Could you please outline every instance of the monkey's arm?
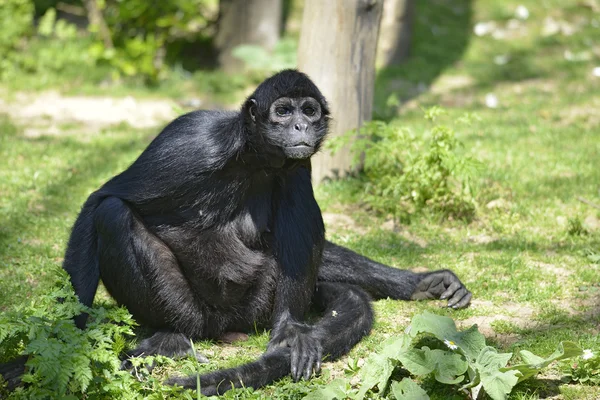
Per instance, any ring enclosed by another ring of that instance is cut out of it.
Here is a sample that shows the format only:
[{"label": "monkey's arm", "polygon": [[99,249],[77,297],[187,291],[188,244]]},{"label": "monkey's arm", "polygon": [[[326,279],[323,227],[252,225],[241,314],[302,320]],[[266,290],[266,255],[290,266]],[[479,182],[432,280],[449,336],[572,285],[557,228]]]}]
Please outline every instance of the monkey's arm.
[{"label": "monkey's arm", "polygon": [[449,270],[442,270],[420,273],[394,268],[374,261],[343,247],[327,241],[323,253],[323,260],[318,279],[322,281],[348,283],[358,285],[367,291],[376,299],[388,297],[401,300],[442,299],[448,299],[448,306],[454,308],[462,308],[468,305],[472,295],[453,272]]},{"label": "monkey's arm", "polygon": [[314,368],[318,370],[322,356],[321,342],[310,325],[304,323],[305,314],[308,310],[314,290],[324,242],[324,228],[319,208],[314,198],[310,181],[310,172],[304,168],[300,168],[287,178],[284,185],[277,193],[277,206],[274,221],[274,251],[280,268],[273,313],[273,326],[269,350],[282,346],[291,348],[291,375],[297,380],[303,376],[308,380]]}]

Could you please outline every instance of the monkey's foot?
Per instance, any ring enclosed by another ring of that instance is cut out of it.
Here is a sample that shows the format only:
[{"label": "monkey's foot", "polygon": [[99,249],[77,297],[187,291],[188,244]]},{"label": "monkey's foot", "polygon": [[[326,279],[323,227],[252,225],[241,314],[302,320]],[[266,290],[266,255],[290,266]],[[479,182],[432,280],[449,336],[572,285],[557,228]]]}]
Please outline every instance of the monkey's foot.
[{"label": "monkey's foot", "polygon": [[[127,357],[121,364],[121,369],[131,369],[133,366],[131,362],[131,358],[138,357],[156,355],[161,355],[172,358],[181,358],[194,353],[190,339],[182,333],[166,332],[157,332],[152,336],[143,340],[135,349],[127,353]],[[199,363],[204,363],[208,362],[207,358],[199,353],[195,353],[195,357]],[[146,366],[151,369],[153,365]]]}]

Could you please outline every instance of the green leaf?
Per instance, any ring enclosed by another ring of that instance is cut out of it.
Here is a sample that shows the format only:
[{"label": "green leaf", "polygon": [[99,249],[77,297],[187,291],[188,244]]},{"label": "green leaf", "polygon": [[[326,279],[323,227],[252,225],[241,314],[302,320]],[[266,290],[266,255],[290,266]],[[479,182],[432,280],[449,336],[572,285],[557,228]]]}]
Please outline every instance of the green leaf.
[{"label": "green leaf", "polygon": [[400,336],[396,336],[388,339],[383,343],[383,347],[379,354],[393,359],[397,359],[402,354],[410,350],[412,343],[412,338],[408,335],[404,334],[400,334]]},{"label": "green leaf", "polygon": [[516,371],[519,378],[518,381],[520,382],[530,377],[535,375],[555,361],[579,356],[583,354],[583,350],[576,344],[569,341],[559,343],[556,351],[545,359],[535,355],[527,350],[520,351],[520,355],[524,362],[508,368],[503,368],[502,371]]},{"label": "green leaf", "polygon": [[456,384],[462,382],[464,379],[464,374],[467,370],[468,364],[464,357],[458,354],[447,351],[439,350],[436,349],[431,351],[433,357],[435,361],[435,370],[434,377],[438,382],[446,384]]},{"label": "green leaf", "polygon": [[457,331],[455,323],[450,317],[436,315],[428,312],[417,315],[412,319],[410,333],[413,337],[421,333],[428,333],[433,335],[439,340],[453,342],[469,360],[474,361],[485,346],[485,337],[477,330],[477,324],[462,332]]},{"label": "green leaf", "polygon": [[518,371],[504,371],[499,370],[507,365],[513,353],[499,353],[492,347],[487,346],[481,352],[476,361],[476,367],[479,372],[482,385],[487,394],[494,400],[504,400],[518,382]]},{"label": "green leaf", "polygon": [[417,384],[409,378],[405,378],[398,382],[393,382],[391,386],[391,391],[397,400],[429,400],[429,397],[425,391]]},{"label": "green leaf", "polygon": [[56,10],[53,8],[49,8],[44,15],[40,20],[38,26],[38,33],[43,36],[48,36],[52,35],[54,29],[54,25],[56,20]]},{"label": "green leaf", "polygon": [[367,360],[360,373],[362,383],[359,391],[358,398],[363,398],[367,391],[377,386],[380,393],[384,392],[394,369],[394,365],[391,359],[381,354],[372,354]]},{"label": "green leaf", "polygon": [[433,372],[436,380],[442,383],[449,384],[455,384],[461,382],[464,378],[463,374],[467,371],[468,364],[462,355],[448,351],[436,349],[432,350],[427,347],[420,349],[413,349],[399,356],[399,360],[408,371],[415,375],[426,375]]},{"label": "green leaf", "polygon": [[339,378],[332,381],[326,385],[310,393],[302,399],[309,400],[342,400],[348,397],[346,393],[347,392],[346,387],[347,385],[344,379]]}]

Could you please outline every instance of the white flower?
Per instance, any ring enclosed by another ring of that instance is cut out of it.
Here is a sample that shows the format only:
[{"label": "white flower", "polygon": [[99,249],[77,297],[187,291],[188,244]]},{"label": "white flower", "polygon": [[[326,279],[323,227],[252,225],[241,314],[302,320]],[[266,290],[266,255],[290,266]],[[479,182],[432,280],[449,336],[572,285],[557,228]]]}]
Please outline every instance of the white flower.
[{"label": "white flower", "polygon": [[444,343],[448,348],[452,350],[456,350],[458,347],[454,342],[446,339],[445,338]]},{"label": "white flower", "polygon": [[497,108],[499,104],[499,103],[498,99],[496,95],[492,93],[488,93],[485,97],[485,103],[488,108]]},{"label": "white flower", "polygon": [[594,356],[593,351],[589,349],[585,349],[583,352],[583,355],[581,357],[583,360],[587,360],[593,358]]},{"label": "white flower", "polygon": [[336,310],[332,310],[332,315],[333,317],[337,317],[338,313]]},{"label": "white flower", "polygon": [[478,22],[474,27],[474,33],[478,36],[484,36],[492,32],[496,27],[496,26],[495,22],[491,21],[489,22]]},{"label": "white flower", "polygon": [[594,76],[600,78],[600,67],[595,67],[594,69],[593,67],[592,73]]},{"label": "white flower", "polygon": [[525,6],[521,5],[520,5],[516,8],[515,12],[515,16],[520,19],[523,20],[524,20],[528,19],[529,15],[529,11]]}]

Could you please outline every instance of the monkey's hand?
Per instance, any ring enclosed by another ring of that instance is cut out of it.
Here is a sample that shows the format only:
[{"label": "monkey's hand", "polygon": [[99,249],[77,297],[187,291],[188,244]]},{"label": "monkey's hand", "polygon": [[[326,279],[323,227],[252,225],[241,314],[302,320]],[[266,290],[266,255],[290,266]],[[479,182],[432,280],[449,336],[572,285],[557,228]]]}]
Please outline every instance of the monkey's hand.
[{"label": "monkey's hand", "polygon": [[436,299],[448,299],[448,307],[456,309],[466,307],[470,302],[472,295],[453,272],[448,270],[440,270],[435,272],[420,274],[422,278],[417,285],[411,296],[411,300]]},{"label": "monkey's hand", "polygon": [[321,340],[319,339],[313,326],[293,321],[286,321],[274,330],[266,352],[278,347],[289,347],[291,358],[291,373],[294,380],[297,381],[304,377],[304,379],[309,379],[313,372],[317,373],[321,370],[322,352]]}]

